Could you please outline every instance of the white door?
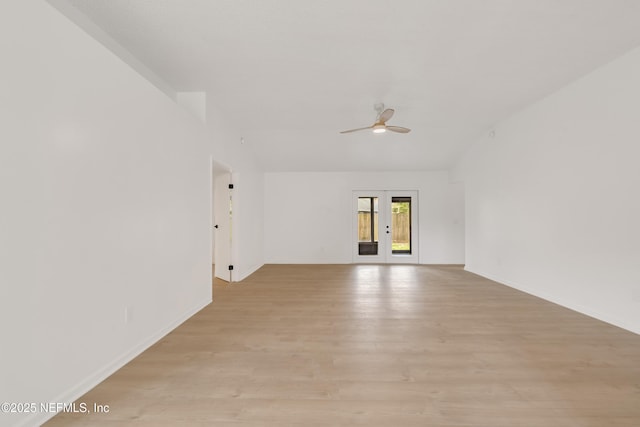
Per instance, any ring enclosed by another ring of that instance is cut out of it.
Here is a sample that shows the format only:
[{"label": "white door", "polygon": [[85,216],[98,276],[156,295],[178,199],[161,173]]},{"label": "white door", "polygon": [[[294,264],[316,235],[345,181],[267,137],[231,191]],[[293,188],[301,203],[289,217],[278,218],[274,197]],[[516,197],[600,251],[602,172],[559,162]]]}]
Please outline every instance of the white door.
[{"label": "white door", "polygon": [[353,191],[353,260],[357,263],[418,263],[418,191]]},{"label": "white door", "polygon": [[231,209],[232,195],[228,185],[231,183],[231,173],[227,171],[217,171],[214,175],[214,241],[215,278],[216,277],[226,281],[231,281],[231,272],[228,265],[232,265],[231,254]]}]

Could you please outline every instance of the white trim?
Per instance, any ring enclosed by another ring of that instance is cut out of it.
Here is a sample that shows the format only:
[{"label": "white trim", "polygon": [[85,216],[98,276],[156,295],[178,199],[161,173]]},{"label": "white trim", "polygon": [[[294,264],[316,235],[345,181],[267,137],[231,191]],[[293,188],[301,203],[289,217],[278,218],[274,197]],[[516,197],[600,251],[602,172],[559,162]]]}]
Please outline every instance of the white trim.
[{"label": "white trim", "polygon": [[540,298],[579,313],[610,324],[640,335],[640,326],[631,324],[613,316],[604,314],[598,311],[574,302],[555,297],[543,292],[534,291],[527,287],[500,278],[494,275],[488,274],[482,271],[473,269],[465,266],[465,271],[478,275],[498,283],[526,293],[533,296]]},{"label": "white trim", "polygon": [[[187,320],[212,302],[211,297],[194,305],[179,316],[165,327],[152,334],[145,340],[136,345],[109,363],[97,370],[68,391],[62,393],[57,397],[50,401],[55,402],[66,402],[70,403],[75,401],[106,379],[160,340]],[[16,427],[29,426],[39,426],[56,415],[56,413],[35,413],[33,417],[26,418],[21,422],[16,425]]]},{"label": "white trim", "polygon": [[242,273],[237,275],[240,277],[234,278],[234,282],[237,281],[241,281],[247,278],[254,273],[263,266],[265,265],[263,264],[256,264],[248,268],[246,268],[242,269]]}]

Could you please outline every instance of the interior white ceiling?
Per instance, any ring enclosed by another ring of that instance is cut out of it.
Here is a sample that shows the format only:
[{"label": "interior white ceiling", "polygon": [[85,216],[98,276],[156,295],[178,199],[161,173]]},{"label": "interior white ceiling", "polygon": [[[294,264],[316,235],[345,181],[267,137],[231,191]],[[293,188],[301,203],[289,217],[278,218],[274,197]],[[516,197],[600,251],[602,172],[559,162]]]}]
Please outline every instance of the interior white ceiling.
[{"label": "interior white ceiling", "polygon": [[[254,150],[267,171],[441,170],[450,167],[469,144],[499,121],[640,44],[640,0],[321,0],[50,0],[54,3],[66,1],[78,9],[177,91],[206,91],[209,104],[215,106],[225,123]],[[411,134],[374,134],[367,132],[342,135],[338,131],[371,125],[375,118],[374,104],[380,102],[397,110],[389,124],[412,128]]]}]

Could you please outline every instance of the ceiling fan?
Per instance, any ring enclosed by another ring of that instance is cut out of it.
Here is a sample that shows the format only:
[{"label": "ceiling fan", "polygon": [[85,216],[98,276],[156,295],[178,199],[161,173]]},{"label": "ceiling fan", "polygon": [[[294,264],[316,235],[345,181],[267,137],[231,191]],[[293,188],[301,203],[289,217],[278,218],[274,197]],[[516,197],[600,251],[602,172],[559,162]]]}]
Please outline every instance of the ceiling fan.
[{"label": "ceiling fan", "polygon": [[372,126],[347,130],[340,132],[342,134],[371,129],[375,133],[383,133],[389,131],[400,133],[408,133],[412,130],[404,127],[394,126],[390,126],[385,123],[394,115],[394,110],[389,108],[384,110],[384,104],[376,104],[374,107],[378,114],[375,122]]}]

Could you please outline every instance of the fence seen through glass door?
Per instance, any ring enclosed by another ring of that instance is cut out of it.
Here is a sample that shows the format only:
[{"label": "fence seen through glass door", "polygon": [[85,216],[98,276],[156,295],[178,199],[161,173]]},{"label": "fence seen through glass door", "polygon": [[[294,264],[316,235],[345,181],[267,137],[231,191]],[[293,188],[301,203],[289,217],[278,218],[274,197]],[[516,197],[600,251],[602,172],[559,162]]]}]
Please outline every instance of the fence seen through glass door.
[{"label": "fence seen through glass door", "polygon": [[378,243],[379,235],[378,230],[379,218],[378,211],[379,205],[377,197],[358,197],[358,251],[359,255],[378,255]]},{"label": "fence seen through glass door", "polygon": [[392,254],[412,254],[411,241],[411,197],[392,197],[391,206],[391,225],[392,247]]}]

